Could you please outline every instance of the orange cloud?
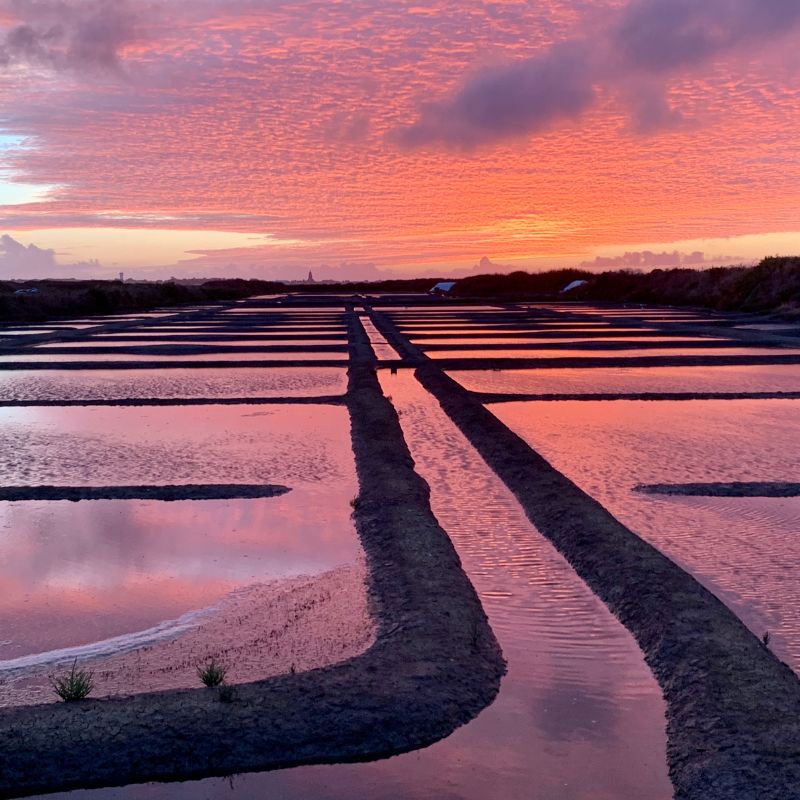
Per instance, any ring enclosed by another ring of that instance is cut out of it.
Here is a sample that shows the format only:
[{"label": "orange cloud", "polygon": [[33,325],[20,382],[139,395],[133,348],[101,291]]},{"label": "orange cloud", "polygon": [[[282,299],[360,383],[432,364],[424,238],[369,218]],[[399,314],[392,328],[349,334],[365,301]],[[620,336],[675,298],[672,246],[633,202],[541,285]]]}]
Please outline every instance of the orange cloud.
[{"label": "orange cloud", "polygon": [[[0,71],[2,128],[18,143],[3,152],[6,178],[52,187],[45,202],[0,207],[0,232],[29,231],[40,249],[54,246],[34,232],[58,227],[216,230],[252,234],[254,246],[186,256],[188,270],[244,270],[301,276],[319,265],[358,265],[394,271],[468,266],[483,254],[518,267],[551,259],[583,261],[605,248],[645,249],[641,245],[797,230],[800,199],[800,83],[790,29],[794,4],[771,0],[758,27],[750,23],[754,0],[714,0],[708,4],[679,4],[689,29],[711,30],[699,58],[674,27],[663,32],[663,42],[684,55],[675,63],[646,62],[646,20],[659,19],[667,0],[631,3],[548,0],[539,4],[462,2],[456,15],[448,3],[381,2],[255,3],[248,0],[179,0],[170,3],[130,0],[136,32],[114,47],[119,70],[59,70],[21,61]],[[527,94],[501,90],[522,64],[537,68],[523,71],[540,106],[515,113]],[[0,25],[8,31],[37,21],[21,12],[37,3],[0,2]],[[428,132],[429,147],[410,150],[397,144],[397,131]],[[481,146],[471,151],[440,146],[445,138]],[[556,79],[545,92],[542,64],[556,67]],[[98,238],[98,258],[108,264],[118,259]],[[618,40],[639,18],[627,52]],[[575,54],[575,43],[590,41],[590,52]],[[484,107],[469,106],[478,85]],[[716,18],[713,13],[729,6],[738,13]],[[573,52],[566,67],[558,53]]]}]

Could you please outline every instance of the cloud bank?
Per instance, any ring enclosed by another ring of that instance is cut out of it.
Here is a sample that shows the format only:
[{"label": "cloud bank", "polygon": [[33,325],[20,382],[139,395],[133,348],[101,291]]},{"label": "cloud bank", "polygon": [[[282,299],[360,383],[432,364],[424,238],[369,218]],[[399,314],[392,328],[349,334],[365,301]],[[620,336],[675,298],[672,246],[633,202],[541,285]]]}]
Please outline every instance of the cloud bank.
[{"label": "cloud bank", "polygon": [[582,262],[578,267],[589,269],[652,269],[662,267],[697,267],[718,264],[744,261],[744,259],[731,256],[722,256],[706,257],[705,253],[698,251],[687,253],[676,251],[659,253],[647,250],[627,252],[621,256],[607,257],[599,256],[592,260]]},{"label": "cloud bank", "polygon": [[605,29],[553,45],[539,55],[500,67],[490,67],[474,73],[450,97],[421,107],[417,121],[398,130],[394,137],[408,149],[437,144],[456,149],[471,149],[477,146],[537,134],[560,122],[576,119],[597,104],[600,94],[621,96],[628,107],[632,128],[642,134],[680,126],[685,120],[680,110],[671,107],[667,98],[667,80],[700,68],[725,54],[763,44],[788,34],[800,24],[800,2],[789,0],[632,0],[611,18]]},{"label": "cloud bank", "polygon": [[26,246],[4,233],[0,238],[0,279],[70,278],[81,277],[103,277],[103,269],[99,262],[95,261],[60,265],[57,261],[55,251],[51,249],[44,249],[32,244]]}]

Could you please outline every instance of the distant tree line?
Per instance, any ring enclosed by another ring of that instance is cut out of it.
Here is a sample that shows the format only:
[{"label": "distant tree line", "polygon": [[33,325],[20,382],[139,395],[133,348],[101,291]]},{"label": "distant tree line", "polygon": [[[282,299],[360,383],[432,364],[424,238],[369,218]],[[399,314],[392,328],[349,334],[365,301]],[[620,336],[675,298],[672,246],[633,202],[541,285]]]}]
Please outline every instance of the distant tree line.
[{"label": "distant tree line", "polygon": [[[578,269],[561,269],[544,272],[476,275],[458,280],[452,293],[455,298],[510,301],[562,299],[580,301],[693,306],[719,310],[800,313],[800,257],[768,257],[755,267],[718,267],[707,269],[675,268],[642,272],[623,270],[596,273]],[[197,284],[171,282],[143,283],[92,280],[88,281],[43,280],[23,282],[0,282],[0,321],[43,321],[61,318],[144,311],[159,307],[175,307],[217,301],[229,301],[258,295],[294,293],[313,295],[334,292],[349,294],[402,293],[426,293],[443,278],[423,278],[332,284],[287,284],[271,281],[236,279],[219,279]],[[565,294],[561,290],[574,281],[586,282]]]},{"label": "distant tree line", "polygon": [[42,321],[63,318],[146,311],[159,307],[169,307],[221,300],[234,300],[254,295],[286,292],[286,287],[280,283],[232,279],[209,281],[200,285],[186,285],[172,282],[150,283],[124,283],[120,281],[87,280],[81,281],[40,280],[21,282],[0,281],[0,321]]},{"label": "distant tree line", "polygon": [[[677,268],[638,272],[627,270],[594,273],[577,269],[567,269],[538,273],[516,272],[504,275],[482,275],[465,278],[458,282],[453,292],[456,297],[494,298],[508,300],[566,299],[600,302],[698,306],[716,310],[762,311],[800,311],[800,257],[768,257],[756,266],[720,267],[705,269]],[[575,280],[587,282],[564,295],[560,291]]]}]

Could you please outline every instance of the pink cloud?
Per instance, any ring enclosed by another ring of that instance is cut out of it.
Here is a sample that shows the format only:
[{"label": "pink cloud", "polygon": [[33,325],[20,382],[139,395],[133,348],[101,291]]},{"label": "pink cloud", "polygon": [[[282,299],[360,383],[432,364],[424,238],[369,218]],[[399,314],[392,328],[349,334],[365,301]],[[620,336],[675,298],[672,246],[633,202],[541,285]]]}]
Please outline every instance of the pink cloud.
[{"label": "pink cloud", "polygon": [[[53,187],[47,202],[0,207],[0,226],[12,233],[57,227],[117,227],[236,231],[268,236],[247,252],[201,255],[217,273],[228,268],[305,271],[325,264],[383,270],[418,268],[444,273],[486,251],[501,263],[530,264],[552,256],[579,261],[590,251],[627,242],[668,242],[797,229],[800,179],[798,59],[790,33],[797,30],[793,5],[775,0],[716,0],[688,5],[671,0],[683,22],[663,29],[659,42],[685,55],[645,62],[649,25],[665,14],[665,1],[541,0],[533,14],[530,3],[466,0],[454,8],[444,0],[421,4],[399,0],[330,0],[310,2],[247,0],[126,0],[119,23],[104,2],[0,0],[0,42],[27,27],[35,34],[29,49],[6,50],[7,68],[0,68],[0,116],[3,132],[25,145],[3,149],[4,178]],[[689,59],[685,38],[695,29],[705,32],[700,54]],[[91,24],[97,32],[97,50],[86,49]]]}]

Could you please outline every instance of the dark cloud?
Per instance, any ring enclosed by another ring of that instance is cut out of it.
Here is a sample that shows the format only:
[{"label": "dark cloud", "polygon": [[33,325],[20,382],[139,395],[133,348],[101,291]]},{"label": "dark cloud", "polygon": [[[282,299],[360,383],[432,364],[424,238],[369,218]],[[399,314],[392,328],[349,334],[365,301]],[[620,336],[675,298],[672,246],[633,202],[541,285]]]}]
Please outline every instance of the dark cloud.
[{"label": "dark cloud", "polygon": [[785,34],[800,24],[800,0],[633,0],[609,18],[608,24],[582,38],[557,44],[542,54],[504,67],[487,69],[473,75],[449,98],[421,107],[418,120],[400,130],[394,137],[409,149],[438,143],[456,149],[467,149],[516,137],[534,135],[560,121],[576,119],[594,105],[600,87],[605,93],[622,97],[630,113],[632,130],[644,134],[682,126],[685,120],[679,109],[671,107],[667,95],[669,77],[697,68],[730,51],[762,44]]},{"label": "dark cloud", "polygon": [[706,62],[724,52],[740,46],[782,34],[800,21],[800,3],[794,0],[664,0],[636,0],[625,7],[613,33],[613,49],[628,67],[656,73],[668,72]]},{"label": "dark cloud", "polygon": [[417,147],[438,142],[467,149],[489,142],[528,135],[545,129],[558,120],[577,117],[593,103],[595,96],[585,49],[577,44],[554,47],[545,54],[507,66],[486,71],[477,75],[463,86],[450,100],[423,108],[419,121],[399,133],[399,141],[407,147]]},{"label": "dark cloud", "polygon": [[0,45],[0,66],[8,67],[20,64],[51,69],[95,72],[119,72],[121,68],[119,53],[122,48],[137,39],[137,17],[128,0],[77,0],[70,2],[55,0],[11,0],[9,11],[19,20],[18,24],[8,30]]}]

